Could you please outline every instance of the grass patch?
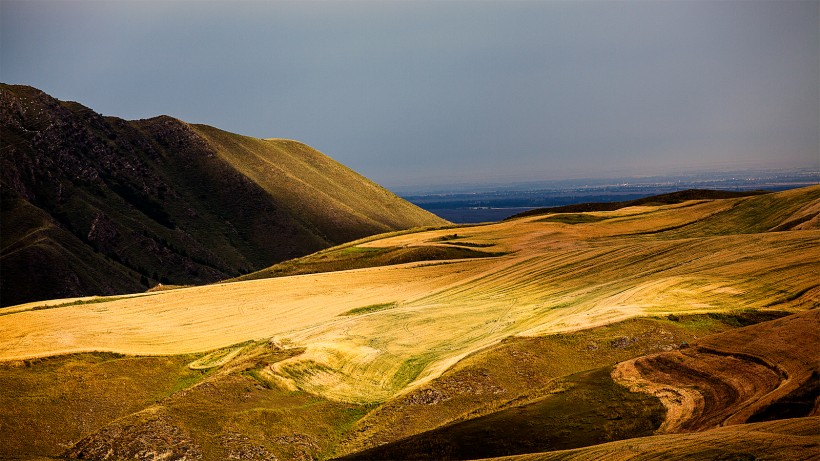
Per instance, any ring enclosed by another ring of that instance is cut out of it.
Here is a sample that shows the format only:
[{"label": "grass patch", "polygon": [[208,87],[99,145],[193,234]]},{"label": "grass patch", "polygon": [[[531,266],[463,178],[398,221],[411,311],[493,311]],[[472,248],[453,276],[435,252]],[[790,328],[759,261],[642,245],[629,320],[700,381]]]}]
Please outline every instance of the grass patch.
[{"label": "grass patch", "polygon": [[492,243],[478,243],[463,241],[456,242],[456,241],[465,237],[456,233],[444,235],[430,240],[428,241],[433,242],[443,242],[452,245],[456,245],[460,246],[482,248],[496,246]]},{"label": "grass patch", "polygon": [[192,370],[178,376],[176,383],[167,392],[162,395],[162,397],[166,397],[175,394],[175,393],[188,388],[200,382],[208,373],[204,370]]},{"label": "grass patch", "polygon": [[0,427],[0,459],[16,459],[22,454],[34,458],[57,458],[68,447],[83,437],[116,420],[153,405],[158,401],[198,382],[205,375],[188,369],[186,364],[194,358],[187,355],[155,357],[132,357],[109,353],[82,353],[43,358],[38,360],[0,363]]},{"label": "grass patch", "polygon": [[375,254],[379,253],[383,249],[377,248],[366,247],[354,246],[348,246],[350,247],[345,247],[340,250],[342,254],[347,255],[370,254]]},{"label": "grass patch", "polygon": [[252,379],[258,383],[263,387],[267,389],[272,389],[272,385],[270,381],[269,381],[264,377],[261,374],[258,369],[245,370],[247,371],[242,373]]},{"label": "grass patch", "polygon": [[243,350],[245,346],[251,343],[253,341],[249,341],[236,346],[217,350],[206,355],[192,362],[188,365],[190,369],[199,370],[214,368],[225,364],[235,357]]},{"label": "grass patch", "polygon": [[373,312],[395,308],[398,304],[395,302],[375,304],[352,309],[339,315],[341,316],[349,316],[360,315]]},{"label": "grass patch", "polygon": [[415,380],[418,375],[435,359],[435,353],[425,353],[420,355],[412,357],[402,362],[399,368],[393,378],[394,387],[400,388]]},{"label": "grass patch", "polygon": [[716,312],[701,314],[671,314],[661,318],[678,324],[683,328],[690,331],[710,331],[716,328],[738,328],[776,319],[791,314],[791,312],[770,310],[761,311],[755,310],[743,310],[734,312],[724,312],[720,313]]}]

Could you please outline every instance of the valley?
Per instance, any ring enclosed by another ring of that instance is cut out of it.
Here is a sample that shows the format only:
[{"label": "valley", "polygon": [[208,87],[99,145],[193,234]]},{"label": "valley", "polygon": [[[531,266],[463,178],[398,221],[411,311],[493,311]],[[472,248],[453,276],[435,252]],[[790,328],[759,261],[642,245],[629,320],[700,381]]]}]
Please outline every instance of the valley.
[{"label": "valley", "polygon": [[[0,310],[0,384],[6,389],[0,411],[0,434],[25,434],[24,438],[0,435],[0,457],[142,458],[236,459],[465,459],[516,454],[521,459],[586,459],[614,452],[629,456],[664,457],[667,448],[707,460],[714,443],[731,453],[799,459],[801,455],[820,456],[820,436],[816,428],[820,292],[820,186],[754,196],[636,205],[613,210],[543,214],[472,226],[443,225],[366,237],[221,283],[131,295],[29,302]],[[112,388],[131,389],[124,396]]]}]

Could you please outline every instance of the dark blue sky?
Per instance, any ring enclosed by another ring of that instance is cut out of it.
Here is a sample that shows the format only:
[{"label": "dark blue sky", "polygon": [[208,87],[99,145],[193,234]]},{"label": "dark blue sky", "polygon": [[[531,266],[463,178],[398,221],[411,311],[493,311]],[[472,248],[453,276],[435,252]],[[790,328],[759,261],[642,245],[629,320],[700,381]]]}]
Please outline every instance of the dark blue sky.
[{"label": "dark blue sky", "polygon": [[283,137],[301,140],[387,187],[683,173],[688,171],[763,168],[820,167],[820,1],[536,1],[350,2],[60,1],[0,2],[0,81],[33,85],[60,99],[76,100],[103,114],[133,119],[165,114],[255,137]]}]

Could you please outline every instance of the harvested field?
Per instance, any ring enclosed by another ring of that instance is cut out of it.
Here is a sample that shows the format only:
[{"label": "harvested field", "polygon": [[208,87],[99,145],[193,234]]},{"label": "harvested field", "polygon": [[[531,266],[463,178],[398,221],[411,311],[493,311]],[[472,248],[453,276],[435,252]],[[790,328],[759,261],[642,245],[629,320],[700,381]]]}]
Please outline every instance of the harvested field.
[{"label": "harvested field", "polygon": [[[820,187],[754,197],[628,208],[594,214],[608,219],[574,223],[540,222],[544,217],[518,219],[490,225],[401,233],[348,246],[348,253],[370,249],[448,246],[464,242],[476,249],[488,245],[505,256],[414,263],[178,289],[145,296],[40,309],[33,305],[17,308],[0,318],[0,361],[99,350],[135,355],[189,353],[213,350],[250,340],[275,338],[282,345],[306,348],[304,354],[272,365],[265,372],[286,388],[304,390],[333,400],[364,403],[382,402],[427,383],[465,357],[511,336],[534,336],[576,331],[642,316],[774,309],[795,311],[820,305],[820,289],[814,274],[820,272],[820,230],[764,232],[812,212],[820,200]],[[396,306],[355,315],[342,315],[370,305]],[[761,205],[769,214],[761,217]]]},{"label": "harvested field", "polygon": [[[704,457],[706,443],[726,443],[725,453],[741,454],[736,441],[747,434],[757,450],[760,446],[816,449],[816,435],[790,435],[777,440],[763,429],[743,434],[727,430],[745,422],[817,415],[817,339],[820,307],[820,231],[813,225],[820,202],[820,187],[755,197],[628,208],[553,219],[548,215],[477,226],[396,233],[365,239],[304,258],[329,272],[268,278],[123,296],[58,300],[17,306],[0,311],[0,380],[7,390],[0,418],[0,456],[138,457],[147,454],[194,459],[321,459],[356,455],[403,440],[466,442],[490,425],[513,428],[526,420],[542,426],[557,412],[572,411],[583,424],[576,435],[547,432],[531,438],[530,450],[570,448],[661,431],[698,432],[681,436],[680,452]],[[636,446],[649,456],[667,456],[665,439],[639,438]],[[498,432],[487,454],[506,454],[511,437]],[[616,415],[606,402],[633,401],[629,415]],[[624,445],[602,444],[619,454]],[[357,270],[337,270],[352,260]],[[460,458],[477,453],[454,448]],[[9,434],[25,434],[29,444]],[[619,383],[643,393],[630,394]],[[728,432],[710,431],[723,424]],[[301,270],[296,262],[286,270]]]}]

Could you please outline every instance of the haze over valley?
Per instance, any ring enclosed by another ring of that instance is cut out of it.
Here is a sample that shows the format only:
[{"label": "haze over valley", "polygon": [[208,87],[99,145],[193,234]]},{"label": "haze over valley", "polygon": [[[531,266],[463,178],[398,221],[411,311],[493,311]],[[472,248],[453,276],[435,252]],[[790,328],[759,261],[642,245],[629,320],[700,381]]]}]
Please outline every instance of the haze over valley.
[{"label": "haze over valley", "polygon": [[538,208],[566,206],[592,202],[606,203],[632,200],[690,189],[703,189],[733,191],[776,191],[813,185],[820,182],[820,172],[816,169],[794,170],[721,172],[713,172],[663,177],[637,177],[594,179],[573,179],[497,185],[499,184],[426,187],[422,188],[402,188],[396,189],[405,199],[443,218],[456,223],[478,223],[502,220],[519,213]]}]

